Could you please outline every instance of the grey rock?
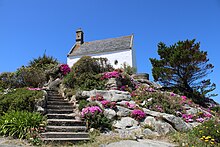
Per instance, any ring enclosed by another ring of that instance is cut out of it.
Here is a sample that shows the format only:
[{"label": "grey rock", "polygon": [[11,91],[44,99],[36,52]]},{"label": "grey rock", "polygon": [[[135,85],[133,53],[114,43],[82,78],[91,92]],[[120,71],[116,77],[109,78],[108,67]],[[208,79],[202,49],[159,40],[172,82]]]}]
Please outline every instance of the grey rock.
[{"label": "grey rock", "polygon": [[172,132],[175,132],[175,129],[168,123],[161,121],[156,121],[156,123],[154,125],[155,131],[160,135],[165,135]]},{"label": "grey rock", "polygon": [[166,120],[166,122],[170,124],[172,127],[178,131],[187,131],[191,129],[192,128],[188,125],[187,124],[182,118],[174,116],[175,115],[170,114],[162,113],[154,111],[152,111],[148,109],[143,108],[144,112],[148,115],[160,118]]},{"label": "grey rock", "polygon": [[109,79],[108,79],[107,83],[105,85],[106,89],[109,89],[107,90],[111,89],[110,90],[118,89],[116,88],[122,86],[122,84],[120,80],[116,78],[111,78]]},{"label": "grey rock", "polygon": [[186,109],[186,113],[188,114],[192,114],[193,115],[198,113],[199,112],[201,111],[195,108],[190,107],[187,111]]},{"label": "grey rock", "polygon": [[117,101],[115,102],[125,100],[129,101],[131,98],[130,93],[128,92],[116,90],[93,90],[91,91],[82,91],[81,95],[85,97],[89,97],[94,96],[97,94],[99,94],[103,96],[104,98],[104,99],[112,101]]},{"label": "grey rock", "polygon": [[120,106],[116,106],[118,111],[117,112],[117,116],[122,117],[131,115],[130,114],[131,110],[127,108]]},{"label": "grey rock", "polygon": [[110,108],[104,110],[104,114],[108,119],[112,119],[116,116],[116,112],[112,109],[108,109]]},{"label": "grey rock", "polygon": [[171,132],[174,132],[175,130],[170,124],[161,120],[157,120],[153,117],[151,116],[147,116],[143,122],[142,121],[142,126],[146,125],[153,128],[155,132],[156,132],[160,135],[165,135]]},{"label": "grey rock", "polygon": [[153,131],[148,128],[147,128],[143,130],[143,135],[148,136],[159,136],[159,134],[158,133]]},{"label": "grey rock", "polygon": [[174,116],[174,115],[169,114],[165,114],[164,113],[163,118],[168,122],[178,131],[184,132],[187,131],[191,129],[183,119],[179,117]]},{"label": "grey rock", "polygon": [[51,82],[48,86],[49,89],[52,90],[58,90],[59,88],[60,83],[61,85],[61,81],[58,77],[56,80]]},{"label": "grey rock", "polygon": [[124,117],[122,118],[120,119],[122,120],[118,120],[113,123],[113,127],[121,129],[124,129],[133,127],[137,127],[139,123],[134,119],[130,117]]}]

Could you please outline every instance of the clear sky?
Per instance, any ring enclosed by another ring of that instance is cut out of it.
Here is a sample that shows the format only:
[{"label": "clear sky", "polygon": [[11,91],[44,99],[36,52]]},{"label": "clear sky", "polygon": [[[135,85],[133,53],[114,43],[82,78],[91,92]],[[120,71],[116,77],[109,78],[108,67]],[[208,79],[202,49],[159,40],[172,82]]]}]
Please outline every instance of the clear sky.
[{"label": "clear sky", "polygon": [[[83,28],[85,41],[89,41],[122,36],[134,33],[134,44],[137,54],[137,60],[138,72],[146,72],[151,75],[151,66],[149,58],[155,57],[158,58],[157,51],[157,44],[161,41],[170,45],[180,40],[193,39],[201,43],[201,50],[208,51],[208,57],[210,61],[215,67],[214,72],[207,77],[217,84],[217,89],[214,91],[220,95],[220,76],[218,75],[220,67],[220,0],[0,0],[0,49],[1,53],[0,60],[0,72],[10,71],[14,71],[22,65],[26,65],[32,59],[42,55],[46,49],[46,55],[53,56],[63,63],[66,63],[66,56],[75,41],[75,30],[78,28]],[[220,96],[213,98],[220,103]],[[152,75],[149,80],[153,80]]]}]

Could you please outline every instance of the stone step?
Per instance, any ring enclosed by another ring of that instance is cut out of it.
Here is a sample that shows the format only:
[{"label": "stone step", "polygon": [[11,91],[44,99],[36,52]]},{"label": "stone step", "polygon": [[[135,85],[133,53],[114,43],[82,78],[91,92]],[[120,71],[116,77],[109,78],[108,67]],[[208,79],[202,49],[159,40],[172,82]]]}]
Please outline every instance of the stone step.
[{"label": "stone step", "polygon": [[46,131],[51,132],[77,132],[75,131],[79,132],[82,131],[86,131],[87,127],[86,129],[86,126],[47,126],[46,129]]},{"label": "stone step", "polygon": [[48,100],[53,99],[61,100],[62,99],[63,100],[65,98],[61,97],[55,96],[52,96],[48,97]]},{"label": "stone step", "polygon": [[88,138],[42,138],[42,141],[60,141],[58,142],[62,141],[66,141],[64,142],[68,141],[72,142],[73,140],[73,142],[78,141],[87,141],[91,139]]},{"label": "stone step", "polygon": [[59,126],[85,126],[86,124],[86,123],[80,120],[68,119],[47,119],[48,124],[46,125]]},{"label": "stone step", "polygon": [[53,102],[65,102],[69,103],[68,100],[60,99],[48,99],[48,101]]},{"label": "stone step", "polygon": [[44,132],[46,133],[41,133],[41,136],[44,138],[89,138],[89,133],[85,132]]},{"label": "stone step", "polygon": [[47,109],[61,109],[59,108],[67,109],[71,109],[75,108],[71,105],[55,105],[49,104],[51,105],[47,105]]},{"label": "stone step", "polygon": [[52,114],[47,114],[47,118],[50,119],[73,119],[76,117],[70,114],[60,114],[54,113]]},{"label": "stone step", "polygon": [[47,104],[48,105],[52,105],[50,104],[55,105],[69,105],[70,103],[66,101],[49,101],[48,99]]},{"label": "stone step", "polygon": [[73,109],[47,109],[48,114],[58,113],[59,114],[65,114],[63,113],[68,114],[73,113]]}]

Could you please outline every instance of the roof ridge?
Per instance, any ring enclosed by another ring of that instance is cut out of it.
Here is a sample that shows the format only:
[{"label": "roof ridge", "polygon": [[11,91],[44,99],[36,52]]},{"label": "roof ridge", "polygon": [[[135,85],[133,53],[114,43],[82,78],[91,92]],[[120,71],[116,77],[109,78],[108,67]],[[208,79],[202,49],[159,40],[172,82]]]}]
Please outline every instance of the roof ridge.
[{"label": "roof ridge", "polygon": [[132,34],[130,35],[123,36],[112,38],[108,38],[104,39],[94,40],[86,42],[85,41],[82,45],[85,43],[87,43],[99,41],[103,41],[107,40],[116,39],[128,37],[132,37],[134,35]]}]

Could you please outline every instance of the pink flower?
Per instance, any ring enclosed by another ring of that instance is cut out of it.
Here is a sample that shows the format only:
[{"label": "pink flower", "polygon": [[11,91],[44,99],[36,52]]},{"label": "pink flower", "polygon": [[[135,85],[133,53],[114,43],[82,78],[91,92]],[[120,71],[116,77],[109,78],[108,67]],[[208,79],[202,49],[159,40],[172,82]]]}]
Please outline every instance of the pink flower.
[{"label": "pink flower", "polygon": [[197,118],[196,121],[201,123],[204,122],[204,119],[200,117],[201,118]]},{"label": "pink flower", "polygon": [[144,118],[145,118],[146,114],[141,110],[140,109],[136,109],[131,112],[131,117],[136,118],[134,119],[140,120]]},{"label": "pink flower", "polygon": [[27,89],[33,91],[37,90],[36,91],[42,90],[42,88],[32,88],[28,87]]},{"label": "pink flower", "polygon": [[204,115],[203,113],[204,117],[211,118],[213,116],[209,113],[204,113]]},{"label": "pink flower", "polygon": [[125,104],[127,107],[132,109],[136,107],[136,105],[134,104],[132,104],[128,102],[125,103]]},{"label": "pink flower", "polygon": [[101,103],[103,106],[103,107],[108,108],[115,108],[116,106],[116,102],[112,102],[108,100],[102,100]]},{"label": "pink flower", "polygon": [[107,72],[103,74],[102,79],[116,78],[120,77],[120,73],[118,71],[115,71],[111,72]]},{"label": "pink flower", "polygon": [[87,114],[93,115],[93,114],[102,112],[103,111],[99,108],[101,107],[96,106],[93,106],[89,107],[83,108],[81,113],[82,117],[85,117],[85,115],[89,115]]},{"label": "pink flower", "polygon": [[186,101],[187,97],[185,96],[181,96],[182,100],[185,101]]},{"label": "pink flower", "polygon": [[70,71],[70,67],[66,64],[61,64],[59,68],[63,75],[67,75]]},{"label": "pink flower", "polygon": [[175,96],[175,94],[174,93],[170,93],[170,96]]}]

